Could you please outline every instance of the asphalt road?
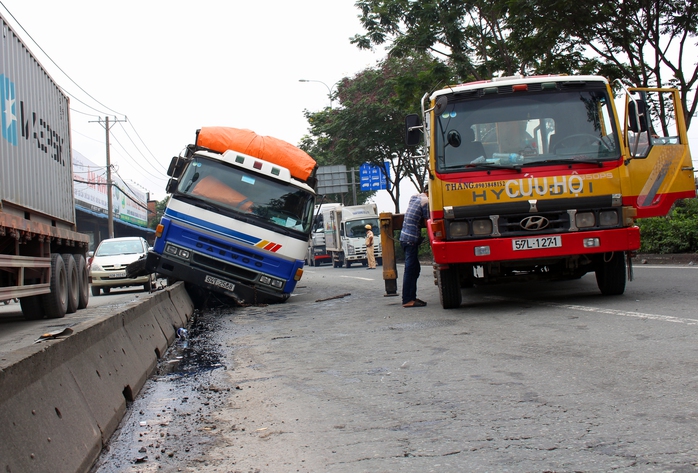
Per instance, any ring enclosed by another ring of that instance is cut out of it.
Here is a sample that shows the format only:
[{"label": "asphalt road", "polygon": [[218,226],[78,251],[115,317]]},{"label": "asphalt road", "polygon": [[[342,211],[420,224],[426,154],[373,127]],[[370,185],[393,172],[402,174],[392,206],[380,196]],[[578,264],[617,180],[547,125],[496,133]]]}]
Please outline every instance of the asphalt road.
[{"label": "asphalt road", "polygon": [[466,289],[462,307],[453,311],[441,309],[429,266],[424,265],[417,295],[429,304],[424,308],[402,309],[399,297],[385,297],[381,271],[328,267],[308,268],[294,296],[286,304],[263,307],[219,308],[198,313],[192,325],[190,340],[176,344],[163,359],[157,375],[148,382],[96,466],[94,471],[309,472],[609,472],[698,472],[698,348],[698,267],[687,265],[642,265],[635,266],[635,277],[621,297],[600,296],[593,274],[574,281]]}]

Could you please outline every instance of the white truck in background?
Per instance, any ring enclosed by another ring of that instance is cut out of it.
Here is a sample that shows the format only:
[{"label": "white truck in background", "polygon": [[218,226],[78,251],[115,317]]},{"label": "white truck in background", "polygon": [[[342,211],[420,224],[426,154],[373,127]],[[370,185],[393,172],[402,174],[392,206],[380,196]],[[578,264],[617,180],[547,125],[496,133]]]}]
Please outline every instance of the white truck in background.
[{"label": "white truck in background", "polygon": [[324,203],[315,205],[314,214],[314,218],[305,261],[308,266],[318,266],[324,263],[330,263],[331,259],[326,247],[323,212],[341,207],[340,203]]},{"label": "white truck in background", "polygon": [[374,254],[378,264],[382,264],[382,250],[380,242],[380,230],[376,203],[352,206],[341,206],[323,211],[323,221],[325,233],[325,245],[334,268],[342,266],[348,268],[354,263],[360,263],[364,266],[368,265],[365,242],[367,230],[365,225],[371,225],[374,236]]}]

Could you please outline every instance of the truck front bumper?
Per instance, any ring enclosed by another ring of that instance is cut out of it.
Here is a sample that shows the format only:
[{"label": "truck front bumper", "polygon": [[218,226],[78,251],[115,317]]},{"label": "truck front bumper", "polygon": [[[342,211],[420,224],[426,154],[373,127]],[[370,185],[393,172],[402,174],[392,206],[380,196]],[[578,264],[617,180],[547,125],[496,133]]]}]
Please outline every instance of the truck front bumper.
[{"label": "truck front bumper", "polygon": [[524,250],[514,250],[514,241],[523,237],[494,238],[462,241],[432,241],[431,245],[435,264],[443,264],[495,262],[547,258],[561,258],[573,255],[593,254],[623,251],[634,251],[640,248],[640,232],[638,226],[624,228],[557,234],[536,235],[536,237],[549,237],[560,236],[563,243],[559,247]]},{"label": "truck front bumper", "polygon": [[147,255],[146,266],[147,270],[154,272],[166,277],[186,282],[206,290],[223,294],[236,300],[241,303],[253,304],[264,303],[277,303],[286,301],[291,295],[287,293],[275,292],[262,286],[258,286],[237,280],[218,274],[192,267],[181,261],[163,256],[151,250]]}]

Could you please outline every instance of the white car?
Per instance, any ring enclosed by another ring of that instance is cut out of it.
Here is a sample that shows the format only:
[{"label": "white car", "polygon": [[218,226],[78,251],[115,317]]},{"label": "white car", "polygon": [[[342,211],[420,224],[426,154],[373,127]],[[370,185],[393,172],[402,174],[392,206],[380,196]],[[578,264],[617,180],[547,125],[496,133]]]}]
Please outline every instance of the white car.
[{"label": "white car", "polygon": [[99,296],[100,290],[105,294],[109,294],[111,288],[135,286],[142,285],[145,291],[151,291],[155,283],[155,274],[150,274],[129,279],[126,275],[126,267],[131,263],[146,256],[149,246],[146,240],[141,237],[122,237],[118,238],[104,239],[99,245],[93,255],[88,260],[92,296]]}]

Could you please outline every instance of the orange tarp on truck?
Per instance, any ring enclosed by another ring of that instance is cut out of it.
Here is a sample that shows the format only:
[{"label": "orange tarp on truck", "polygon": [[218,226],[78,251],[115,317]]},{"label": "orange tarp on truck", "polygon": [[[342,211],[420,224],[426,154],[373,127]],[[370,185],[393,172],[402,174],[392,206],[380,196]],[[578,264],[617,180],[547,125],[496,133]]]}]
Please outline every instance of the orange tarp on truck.
[{"label": "orange tarp on truck", "polygon": [[292,176],[303,181],[313,176],[317,165],[316,161],[302,150],[287,142],[273,137],[259,135],[250,130],[225,127],[202,127],[197,133],[196,145],[221,153],[230,150],[236,151],[265,160],[284,167],[288,168]]}]

